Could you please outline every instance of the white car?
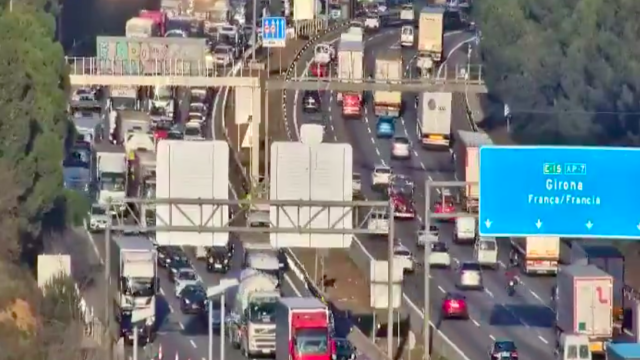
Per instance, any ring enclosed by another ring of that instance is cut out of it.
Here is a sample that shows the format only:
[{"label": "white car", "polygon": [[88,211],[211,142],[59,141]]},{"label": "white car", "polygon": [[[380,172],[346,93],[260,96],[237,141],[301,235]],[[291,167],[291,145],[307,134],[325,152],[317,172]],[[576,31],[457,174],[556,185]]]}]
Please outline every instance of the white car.
[{"label": "white car", "polygon": [[436,241],[430,244],[430,248],[431,250],[429,254],[428,259],[429,266],[436,267],[451,267],[451,257],[448,252],[448,248],[445,243]]},{"label": "white car", "polygon": [[205,88],[191,88],[190,93],[191,100],[192,102],[203,103],[206,101],[207,97],[207,89]]},{"label": "white car", "polygon": [[202,281],[194,269],[190,268],[181,268],[175,276],[175,296],[178,297],[184,288],[189,285],[197,285],[202,283]]},{"label": "white car", "polygon": [[423,224],[416,234],[417,238],[417,246],[424,247],[439,240],[439,231],[438,227],[434,225],[430,225],[428,232]]},{"label": "white car", "polygon": [[200,141],[205,140],[205,139],[202,133],[202,127],[200,123],[196,122],[189,122],[185,125],[184,136],[184,140],[189,141]]},{"label": "white car", "polygon": [[331,44],[323,43],[316,45],[314,52],[314,62],[320,64],[326,64],[330,62],[334,59],[335,55],[335,50]]},{"label": "white car", "polygon": [[201,114],[203,115],[207,113],[207,107],[204,103],[194,102],[189,105],[189,114]]},{"label": "white car", "polygon": [[109,223],[112,221],[111,216],[107,212],[106,208],[97,204],[93,204],[89,213],[89,220],[87,224],[88,228],[90,232],[104,231]]},{"label": "white car", "polygon": [[404,47],[409,47],[413,46],[414,42],[414,27],[411,25],[404,25],[401,30],[401,34],[400,45]]},{"label": "white car", "polygon": [[372,173],[372,186],[386,186],[390,184],[391,178],[393,174],[392,169],[385,165],[376,165]]},{"label": "white car", "polygon": [[202,113],[196,112],[190,112],[188,115],[187,119],[187,123],[192,122],[203,124],[205,121],[205,117]]},{"label": "white car", "polygon": [[213,54],[214,62],[219,65],[224,66],[230,66],[233,62],[233,48],[228,45],[217,45],[214,49]]},{"label": "white car", "polygon": [[480,265],[476,262],[463,262],[459,267],[458,272],[459,276],[457,285],[459,288],[480,289],[480,290],[484,288],[483,284],[482,271]]},{"label": "white car", "polygon": [[394,260],[402,265],[404,271],[409,272],[413,272],[415,269],[415,262],[414,257],[410,250],[402,244],[398,243],[398,244],[394,245],[393,252]]},{"label": "white car", "polygon": [[78,88],[80,89],[75,90],[72,96],[72,101],[73,101],[80,102],[78,101],[92,102],[97,100],[96,97],[95,92],[93,89],[89,88]]},{"label": "white car", "polygon": [[362,188],[361,175],[358,173],[353,173],[352,176],[352,191],[354,195],[354,196],[358,196],[361,194]]},{"label": "white car", "polygon": [[365,20],[364,25],[366,29],[373,30],[378,30],[380,27],[380,18],[376,15],[369,15]]},{"label": "white car", "polygon": [[409,139],[405,137],[394,137],[392,144],[392,157],[398,159],[407,159],[411,157],[411,148]]}]

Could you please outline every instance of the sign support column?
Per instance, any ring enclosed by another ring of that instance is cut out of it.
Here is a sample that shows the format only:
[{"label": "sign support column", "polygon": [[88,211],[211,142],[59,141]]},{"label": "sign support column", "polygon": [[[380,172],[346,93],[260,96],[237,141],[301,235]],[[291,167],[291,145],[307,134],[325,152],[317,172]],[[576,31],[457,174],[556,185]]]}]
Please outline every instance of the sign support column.
[{"label": "sign support column", "polygon": [[252,113],[254,114],[253,118],[250,124],[252,137],[251,142],[252,142],[251,153],[251,169],[252,187],[256,186],[260,177],[260,130],[262,101],[261,96],[262,87],[254,87],[252,90],[252,103],[253,109]]}]

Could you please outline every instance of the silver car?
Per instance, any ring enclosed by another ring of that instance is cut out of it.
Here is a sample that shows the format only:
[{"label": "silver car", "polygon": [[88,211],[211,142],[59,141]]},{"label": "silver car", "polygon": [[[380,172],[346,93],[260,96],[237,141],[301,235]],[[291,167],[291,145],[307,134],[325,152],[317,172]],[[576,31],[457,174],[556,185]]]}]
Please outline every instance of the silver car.
[{"label": "silver car", "polygon": [[106,208],[97,204],[93,204],[89,213],[89,220],[87,224],[88,230],[91,232],[104,231],[109,223],[112,221],[111,216],[107,212]]},{"label": "silver car", "polygon": [[459,265],[458,271],[458,280],[457,287],[465,289],[476,289],[480,290],[484,289],[483,282],[482,271],[479,263],[475,262],[464,262]]}]

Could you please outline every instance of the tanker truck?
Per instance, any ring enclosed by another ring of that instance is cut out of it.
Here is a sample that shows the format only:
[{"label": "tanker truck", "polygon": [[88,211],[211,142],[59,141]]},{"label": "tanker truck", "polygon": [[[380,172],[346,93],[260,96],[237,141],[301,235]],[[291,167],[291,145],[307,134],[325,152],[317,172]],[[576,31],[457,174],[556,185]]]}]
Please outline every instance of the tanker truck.
[{"label": "tanker truck", "polygon": [[233,347],[240,350],[247,359],[259,356],[272,356],[275,352],[276,344],[275,313],[277,303],[280,297],[280,293],[278,289],[278,280],[272,276],[250,268],[242,271],[239,276],[240,283],[236,289],[235,294],[231,294],[231,305],[230,322],[227,327],[228,336]]}]

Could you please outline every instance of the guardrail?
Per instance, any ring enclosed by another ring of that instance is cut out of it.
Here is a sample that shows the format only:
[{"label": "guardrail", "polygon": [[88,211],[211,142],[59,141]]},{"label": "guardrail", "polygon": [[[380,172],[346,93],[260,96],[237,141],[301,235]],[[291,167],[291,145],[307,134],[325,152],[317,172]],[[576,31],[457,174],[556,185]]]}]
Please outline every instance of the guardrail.
[{"label": "guardrail", "polygon": [[[446,335],[436,328],[433,322],[430,321],[431,331],[431,349],[449,360],[470,360]],[[354,237],[349,251],[349,255],[356,265],[364,274],[368,274],[370,270],[370,263],[375,260],[358,239]],[[423,334],[424,312],[410,300],[407,295],[403,292],[402,301],[402,308],[405,310],[409,317],[411,331],[416,334]],[[296,65],[303,53],[309,49],[322,36],[315,36],[300,50],[287,71],[287,78],[288,80],[297,67]],[[287,91],[283,90],[282,96],[283,118],[287,122]],[[347,26],[348,22],[344,23],[338,24],[330,31],[335,31]],[[288,258],[295,258],[292,252],[288,251]],[[312,281],[305,280],[305,283],[315,286]],[[292,139],[294,140],[292,134],[289,134]],[[307,279],[310,279],[307,274]]]}]

